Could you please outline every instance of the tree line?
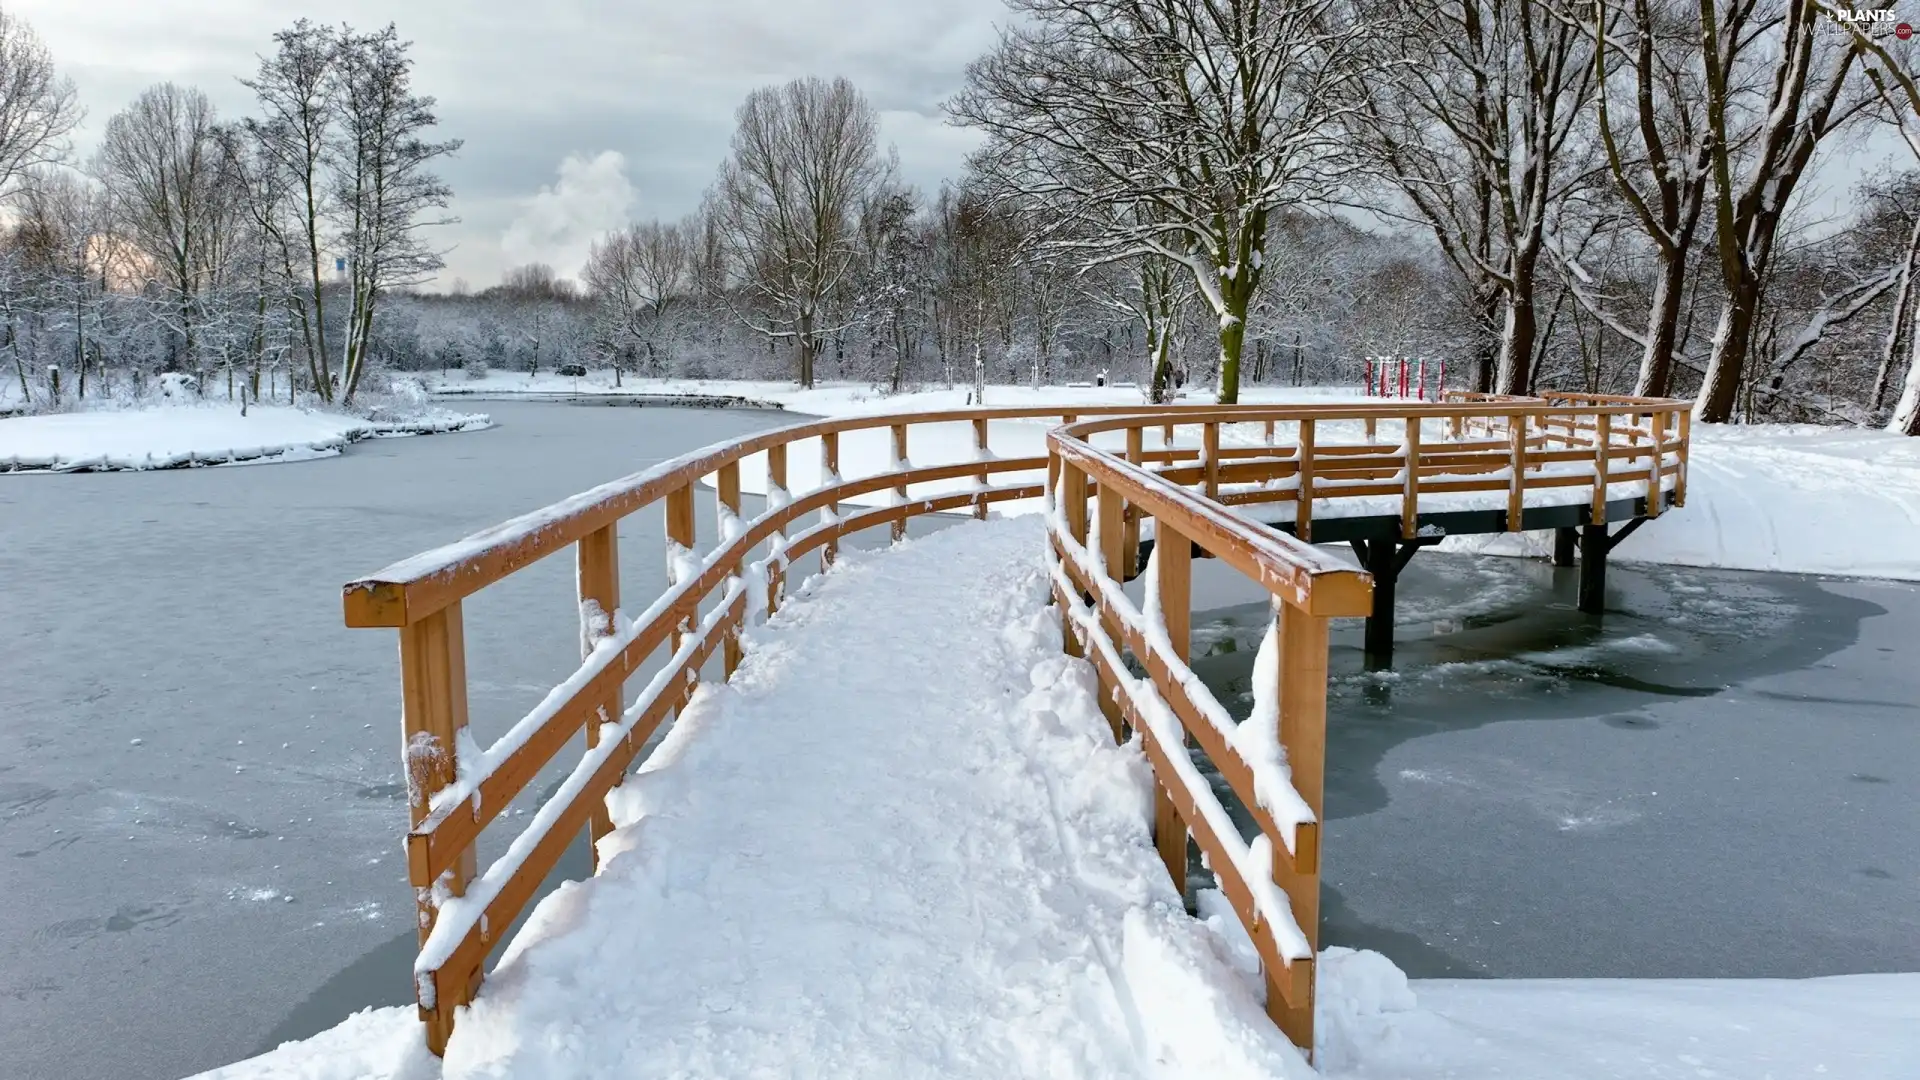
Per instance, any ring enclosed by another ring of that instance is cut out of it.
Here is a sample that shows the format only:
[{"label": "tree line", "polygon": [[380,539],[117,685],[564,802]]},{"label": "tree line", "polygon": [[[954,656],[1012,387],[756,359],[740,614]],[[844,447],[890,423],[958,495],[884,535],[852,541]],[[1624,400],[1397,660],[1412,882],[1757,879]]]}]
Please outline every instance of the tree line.
[{"label": "tree line", "polygon": [[[368,369],[609,367],[620,374],[861,379],[891,390],[924,383],[1137,379],[1157,399],[1187,379],[1235,399],[1243,382],[1358,382],[1364,356],[1446,360],[1452,386],[1514,394],[1549,388],[1694,397],[1698,419],[1872,423],[1920,434],[1919,160],[1867,175],[1844,168],[1865,137],[1884,130],[1920,159],[1920,93],[1893,23],[1823,0],[1066,0],[1009,0],[1013,18],[946,106],[949,119],[982,135],[962,174],[928,193],[905,184],[871,103],[846,79],[809,78],[753,91],[737,110],[731,147],[697,211],[681,219],[636,221],[597,239],[576,282],[542,265],[516,268],[490,289],[419,290],[441,265],[427,237],[451,197],[430,166],[458,144],[431,140],[432,100],[412,91],[404,45],[393,36],[295,24],[252,78],[260,118],[221,124],[193,90],[156,88],[112,122],[98,159],[79,175],[50,165],[72,102],[40,51],[47,119],[0,154],[0,181],[18,190],[21,218],[0,265],[0,315],[24,393],[38,360],[64,352],[81,366],[292,371],[311,393],[348,399]],[[1845,190],[1815,190],[1821,162],[1836,164]],[[0,70],[0,94],[22,85]]]}]

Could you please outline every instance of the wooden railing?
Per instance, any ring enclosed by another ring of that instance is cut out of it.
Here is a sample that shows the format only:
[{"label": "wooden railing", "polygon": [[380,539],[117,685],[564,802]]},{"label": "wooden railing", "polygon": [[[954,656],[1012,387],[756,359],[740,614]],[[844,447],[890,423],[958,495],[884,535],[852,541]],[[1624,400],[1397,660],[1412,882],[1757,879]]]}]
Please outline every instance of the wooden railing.
[{"label": "wooden railing", "polygon": [[[1666,476],[1684,493],[1686,422],[1683,402],[1498,401],[1430,405],[993,409],[843,419],[800,424],[705,448],[399,563],[344,587],[346,624],[399,630],[405,760],[412,823],[405,842],[421,937],[414,984],[430,1048],[443,1051],[458,1008],[477,994],[489,954],[582,829],[597,840],[611,829],[604,803],[654,731],[689,701],[702,667],[718,652],[729,677],[741,658],[737,633],[753,613],[778,609],[790,561],[816,551],[830,565],[844,536],[886,524],[898,538],[913,515],[967,511],[984,518],[991,503],[1052,498],[1054,567],[1075,641],[1120,695],[1112,719],[1141,730],[1163,794],[1169,867],[1183,866],[1187,830],[1234,858],[1213,861],[1273,972],[1281,1025],[1303,1046],[1311,1046],[1311,948],[1316,942],[1319,787],[1327,618],[1366,614],[1367,578],[1305,545],[1229,515],[1224,505],[1291,501],[1300,537],[1309,538],[1315,505],[1356,495],[1399,494],[1409,536],[1427,492],[1509,492],[1512,528],[1527,489],[1593,483],[1595,520],[1604,520],[1606,484],[1648,480],[1653,514]],[[575,553],[583,664],[484,751],[469,743],[462,600],[515,572],[571,548]],[[1187,564],[1195,550],[1219,556],[1274,595],[1279,689],[1269,708],[1281,732],[1277,743],[1241,745],[1224,712],[1186,668]],[[619,522],[650,505],[664,504],[668,588],[630,618],[622,597],[617,549]],[[1188,734],[1210,753],[1260,820],[1275,870],[1261,873],[1264,845],[1246,846],[1199,796],[1180,745]],[[586,750],[499,858],[480,873],[474,848],[482,832],[582,732]],[[992,423],[1055,419],[1070,425],[1048,436],[1048,453],[999,458],[988,445]],[[850,481],[839,476],[842,434],[888,431],[893,468]],[[1154,618],[1130,608],[1112,579],[1131,577],[1143,523],[1156,525]],[[957,423],[972,427],[963,461],[910,463],[914,432]],[[820,454],[822,486],[795,496],[787,490],[789,459],[800,443]],[[742,463],[763,464],[769,487],[764,511],[742,519]],[[696,553],[696,485],[714,490],[716,545]],[[1143,665],[1164,710],[1122,677],[1126,652]],[[1587,460],[1595,474],[1567,480],[1544,466]],[[891,505],[842,513],[842,503],[884,491]],[[914,486],[970,479],[969,490],[913,495]],[[1359,441],[1321,441],[1328,424],[1365,430]],[[626,684],[658,660],[644,687],[630,695]],[[1175,438],[1176,429],[1198,429],[1198,443]],[[1275,441],[1282,425],[1294,427],[1294,443]]]},{"label": "wooden railing", "polygon": [[[443,1051],[458,1007],[472,1000],[481,983],[487,958],[569,844],[586,828],[595,840],[611,829],[603,803],[653,732],[691,698],[701,667],[718,651],[729,676],[740,659],[737,635],[751,610],[778,608],[789,563],[816,550],[829,565],[846,535],[888,524],[897,539],[911,516],[960,510],[984,517],[991,503],[1041,496],[1045,456],[993,457],[989,443],[990,421],[1053,420],[1138,411],[1124,406],[1070,409],[988,409],[824,421],[787,427],[697,451],[394,565],[343,588],[346,625],[399,629],[405,758],[412,825],[405,840],[410,878],[417,891],[421,950],[415,965],[416,994],[432,1050]],[[510,574],[572,547],[575,553],[584,656],[582,666],[487,749],[462,755],[469,709],[461,600]],[[669,588],[629,620],[622,600],[616,542],[621,519],[655,504],[664,504]],[[482,831],[584,730],[587,752],[500,858],[480,874],[474,848]],[[889,432],[895,469],[849,481],[839,477],[842,434],[870,430]],[[965,460],[916,467],[908,462],[915,429],[970,423],[973,437]],[[786,492],[789,457],[804,442],[818,453],[825,485],[796,496]],[[742,463],[758,457],[769,480],[765,510],[749,521],[740,517]],[[715,491],[717,546],[696,555],[695,488],[703,483]],[[913,498],[912,486],[971,477],[973,490]],[[842,513],[842,502],[890,491],[894,505]],[[643,689],[630,697],[625,685],[658,656],[660,663]],[[802,516],[821,514],[820,523],[794,531]]]}]

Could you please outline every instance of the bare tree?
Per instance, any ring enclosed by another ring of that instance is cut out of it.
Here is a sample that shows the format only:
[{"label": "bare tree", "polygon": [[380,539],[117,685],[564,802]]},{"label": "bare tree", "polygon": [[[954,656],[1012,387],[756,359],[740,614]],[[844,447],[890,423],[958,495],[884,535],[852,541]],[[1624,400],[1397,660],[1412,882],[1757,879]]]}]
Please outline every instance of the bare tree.
[{"label": "bare tree", "polygon": [[333,210],[347,264],[350,307],[343,350],[340,401],[350,402],[363,374],[379,299],[388,290],[423,283],[445,264],[441,252],[430,246],[424,230],[458,220],[443,214],[452,191],[430,168],[435,160],[458,151],[460,140],[430,141],[426,132],[437,124],[434,98],[414,93],[408,47],[391,24],[379,32],[343,35],[338,46],[338,115]]},{"label": "bare tree", "polygon": [[1364,29],[1342,0],[1009,0],[1022,18],[1004,32],[996,50],[969,68],[968,86],[949,106],[955,119],[986,130],[991,139],[974,163],[996,198],[1018,198],[1041,209],[1043,244],[1082,255],[1083,264],[1152,254],[1185,269],[1218,321],[1220,401],[1237,401],[1247,314],[1260,285],[1267,217],[1274,209],[1319,197],[1337,182],[1342,154],[1335,124],[1345,107],[1345,86],[1359,71],[1350,54]]},{"label": "bare tree", "polygon": [[83,117],[72,82],[58,75],[49,52],[29,24],[0,9],[0,191],[6,191],[23,172],[64,160],[67,150],[65,139]]},{"label": "bare tree", "polygon": [[[1707,188],[1711,145],[1699,108],[1706,95],[1697,59],[1699,22],[1690,0],[1629,0],[1625,18],[1615,23],[1604,0],[1595,0],[1594,12],[1597,124],[1610,176],[1633,221],[1652,244],[1657,268],[1644,333],[1636,335],[1613,320],[1574,280],[1574,293],[1595,315],[1643,347],[1633,393],[1654,396],[1668,395],[1685,293],[1685,277]],[[1617,80],[1633,106],[1618,123],[1610,106],[1610,89]],[[1726,43],[1730,61],[1749,40],[1732,39]],[[1625,124],[1630,138],[1622,138],[1617,128]]]},{"label": "bare tree", "polygon": [[175,365],[199,361],[198,331],[224,242],[219,233],[230,222],[231,176],[211,101],[201,91],[164,82],[143,92],[129,107],[109,120],[100,148],[97,169],[112,198],[121,235],[148,259],[146,271],[164,294],[155,311],[178,339]]},{"label": "bare tree", "polygon": [[731,153],[710,196],[711,217],[728,247],[729,283],[745,300],[735,308],[745,325],[768,338],[796,344],[797,378],[802,386],[813,386],[816,358],[823,338],[830,332],[828,304],[853,273],[858,254],[856,215],[863,201],[892,176],[892,162],[879,151],[877,114],[866,100],[844,77],[829,82],[810,78],[753,91],[738,110]]},{"label": "bare tree", "polygon": [[636,223],[593,242],[582,276],[595,304],[601,330],[616,358],[616,376],[620,366],[618,357],[644,349],[650,370],[659,372],[659,346],[664,342],[668,313],[686,300],[695,287],[694,253],[701,224],[692,219],[670,223],[651,221]]},{"label": "bare tree", "polygon": [[245,120],[244,128],[259,151],[262,167],[253,183],[253,215],[278,257],[278,268],[288,289],[286,299],[299,329],[313,384],[325,399],[332,395],[332,375],[326,329],[323,227],[329,211],[329,143],[338,113],[339,38],[331,31],[303,19],[275,35],[276,53],[261,59],[256,78],[242,83],[253,91],[264,117]]},{"label": "bare tree", "polygon": [[[1850,36],[1823,32],[1824,18],[1811,0],[1789,0],[1780,10],[1767,0],[1699,0],[1707,134],[1710,146],[1711,197],[1721,275],[1727,291],[1695,417],[1707,423],[1731,420],[1741,389],[1747,358],[1759,329],[1764,283],[1787,205],[1818,144],[1869,99],[1843,107],[1842,98],[1860,48]],[[1745,104],[1737,43],[1751,35],[1768,35],[1770,50],[1750,50],[1768,87],[1764,108]]]},{"label": "bare tree", "polygon": [[1579,26],[1540,0],[1461,0],[1412,7],[1393,21],[1398,33],[1382,36],[1380,66],[1390,77],[1371,82],[1355,130],[1389,187],[1404,200],[1406,210],[1384,205],[1377,210],[1423,223],[1483,306],[1490,322],[1496,310],[1503,312],[1496,371],[1486,378],[1490,357],[1483,354],[1479,382],[1507,394],[1528,392],[1539,334],[1536,294],[1549,217],[1578,173],[1566,167],[1569,146],[1592,88],[1591,41]]}]

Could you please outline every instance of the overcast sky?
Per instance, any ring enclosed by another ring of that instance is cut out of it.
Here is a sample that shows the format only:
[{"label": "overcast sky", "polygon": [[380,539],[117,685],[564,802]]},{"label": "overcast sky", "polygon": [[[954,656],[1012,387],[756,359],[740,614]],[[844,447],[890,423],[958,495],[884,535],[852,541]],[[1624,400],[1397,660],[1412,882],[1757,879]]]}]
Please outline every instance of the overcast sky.
[{"label": "overcast sky", "polygon": [[78,149],[90,153],[106,120],[149,84],[169,80],[205,89],[226,117],[247,113],[251,95],[236,79],[253,74],[274,33],[301,16],[371,30],[391,20],[414,46],[417,88],[438,98],[441,136],[465,139],[460,155],[443,165],[462,223],[447,230],[451,251],[441,284],[462,276],[476,288],[494,283],[506,267],[541,260],[573,275],[594,236],[634,218],[678,216],[695,208],[727,148],[734,110],[751,88],[806,75],[849,76],[882,113],[882,139],[897,145],[905,179],[929,192],[958,171],[973,137],[943,124],[938,105],[959,86],[966,64],[989,46],[1006,11],[999,0],[521,0],[345,0],[308,4],[271,0],[6,0],[6,10],[32,23],[78,88],[88,114]]}]

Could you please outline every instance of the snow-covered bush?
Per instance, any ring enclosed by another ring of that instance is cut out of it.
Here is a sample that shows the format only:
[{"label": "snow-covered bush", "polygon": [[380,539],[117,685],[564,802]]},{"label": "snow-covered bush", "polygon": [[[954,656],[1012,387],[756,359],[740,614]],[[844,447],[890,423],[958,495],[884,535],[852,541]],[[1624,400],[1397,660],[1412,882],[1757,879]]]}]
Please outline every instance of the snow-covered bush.
[{"label": "snow-covered bush", "polygon": [[198,381],[191,375],[179,372],[166,372],[158,376],[157,383],[159,394],[163,400],[177,403],[190,401],[198,397]]}]

